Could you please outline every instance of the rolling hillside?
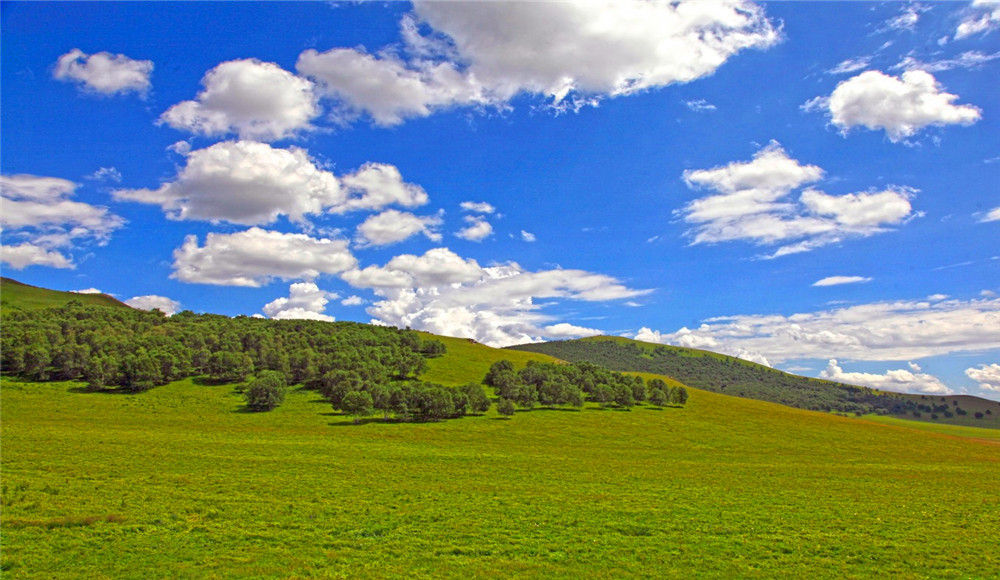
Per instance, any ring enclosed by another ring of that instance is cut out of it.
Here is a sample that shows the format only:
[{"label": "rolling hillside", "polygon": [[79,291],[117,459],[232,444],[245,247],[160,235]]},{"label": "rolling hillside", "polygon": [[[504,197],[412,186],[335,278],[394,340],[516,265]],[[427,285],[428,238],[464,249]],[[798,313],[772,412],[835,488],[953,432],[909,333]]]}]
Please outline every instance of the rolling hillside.
[{"label": "rolling hillside", "polygon": [[18,308],[27,310],[60,306],[75,300],[87,305],[129,308],[125,303],[105,294],[85,294],[52,290],[28,285],[9,278],[0,278],[0,307],[5,308]]},{"label": "rolling hillside", "polygon": [[595,337],[584,339],[531,344],[509,347],[511,351],[544,353],[570,362],[591,362],[618,371],[644,372],[665,375],[691,387],[729,395],[773,402],[810,410],[866,415],[870,414],[885,415],[906,419],[975,427],[1000,428],[1000,403],[972,396],[941,396],[900,394],[798,376],[739,359],[701,350],[645,343],[617,337]]},{"label": "rolling hillside", "polygon": [[[495,411],[441,422],[384,422],[380,417],[357,425],[317,391],[294,385],[282,405],[267,413],[246,412],[242,384],[185,378],[140,393],[93,389],[78,381],[23,382],[4,375],[0,380],[0,438],[3,442],[0,570],[4,578],[401,577],[413,578],[832,577],[990,577],[1000,566],[994,538],[1000,522],[996,475],[1000,460],[999,431],[900,421],[884,424],[692,389],[686,407],[612,409],[589,403],[581,409],[535,409],[504,418]],[[481,380],[492,363],[506,358],[519,367],[532,360],[554,362],[550,354],[490,348],[467,340],[423,335],[413,345],[442,341],[447,352],[428,360],[422,379],[454,386]],[[383,335],[405,341],[410,334],[351,323],[281,323],[318,336],[356,330],[366,342]],[[131,310],[122,318],[140,317],[140,327],[170,329],[203,318],[189,314],[173,320]],[[46,294],[30,288],[7,295],[4,308],[19,307],[19,299],[41,305]],[[756,372],[755,366],[692,350],[687,359],[709,358]],[[225,318],[205,315],[201,332],[206,338]],[[248,319],[235,322],[264,330],[269,321]],[[233,345],[258,334],[232,334]]]}]

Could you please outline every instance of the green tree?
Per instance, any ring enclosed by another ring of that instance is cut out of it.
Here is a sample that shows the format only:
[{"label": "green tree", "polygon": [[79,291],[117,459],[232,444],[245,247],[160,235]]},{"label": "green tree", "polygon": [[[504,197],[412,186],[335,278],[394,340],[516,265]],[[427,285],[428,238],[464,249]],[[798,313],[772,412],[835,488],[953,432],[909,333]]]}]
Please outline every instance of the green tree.
[{"label": "green tree", "polygon": [[460,388],[468,401],[469,410],[473,413],[484,413],[489,410],[491,403],[482,385],[474,383],[469,383]]},{"label": "green tree", "polygon": [[360,391],[352,391],[345,395],[341,404],[341,407],[344,412],[354,417],[355,424],[360,423],[360,418],[372,415],[374,412],[374,406],[372,398],[368,392]]},{"label": "green tree", "polygon": [[278,371],[265,370],[261,372],[250,384],[244,394],[248,408],[257,411],[269,411],[280,405],[284,401],[287,385],[287,381],[284,374]]},{"label": "green tree", "polygon": [[515,407],[514,402],[508,399],[502,397],[497,400],[497,412],[501,415],[507,417],[512,416],[515,412]]}]

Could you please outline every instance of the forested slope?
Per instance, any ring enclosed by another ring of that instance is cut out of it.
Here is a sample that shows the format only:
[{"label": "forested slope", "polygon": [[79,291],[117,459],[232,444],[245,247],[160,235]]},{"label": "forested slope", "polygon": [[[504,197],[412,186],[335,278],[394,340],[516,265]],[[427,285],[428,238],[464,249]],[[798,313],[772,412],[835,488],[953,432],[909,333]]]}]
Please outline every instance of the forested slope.
[{"label": "forested slope", "polygon": [[590,362],[614,370],[653,373],[667,376],[695,388],[731,395],[773,402],[805,409],[840,413],[892,415],[897,417],[961,425],[1000,428],[1000,404],[971,396],[953,396],[907,395],[798,376],[739,359],[705,351],[645,343],[612,337],[594,338],[512,346],[510,350],[543,353],[571,362]]}]

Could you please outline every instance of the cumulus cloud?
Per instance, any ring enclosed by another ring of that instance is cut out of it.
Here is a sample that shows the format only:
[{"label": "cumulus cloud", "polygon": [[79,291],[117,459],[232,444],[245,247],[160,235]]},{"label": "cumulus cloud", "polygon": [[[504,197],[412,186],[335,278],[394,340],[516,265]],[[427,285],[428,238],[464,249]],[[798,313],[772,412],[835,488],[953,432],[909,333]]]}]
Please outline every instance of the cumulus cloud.
[{"label": "cumulus cloud", "polygon": [[395,257],[384,266],[373,266],[345,273],[343,279],[355,287],[370,288],[379,298],[366,310],[376,323],[400,327],[410,327],[449,336],[469,338],[494,346],[533,342],[546,338],[589,335],[601,332],[558,322],[542,312],[543,306],[538,300],[555,300],[612,301],[637,296],[648,291],[630,289],[611,277],[578,270],[553,270],[530,272],[513,263],[484,267],[474,260],[463,258],[446,248],[436,248],[420,256],[407,254]]},{"label": "cumulus cloud", "polygon": [[488,104],[490,100],[473,77],[458,70],[455,64],[447,62],[433,62],[418,60],[408,64],[389,53],[374,56],[358,49],[336,48],[323,53],[310,48],[300,55],[296,67],[301,74],[315,80],[323,94],[336,100],[339,120],[348,121],[366,112],[378,126],[398,125],[408,118],[429,116],[435,110],[461,105]]},{"label": "cumulus cloud", "polygon": [[321,113],[312,82],[284,70],[276,64],[252,59],[226,61],[207,72],[201,82],[203,89],[194,100],[181,102],[171,107],[161,115],[160,121],[176,129],[207,136],[217,136],[235,133],[242,138],[268,141],[287,138],[312,129],[311,120]]},{"label": "cumulus cloud", "polygon": [[76,83],[83,91],[107,95],[122,94],[132,92],[145,96],[150,87],[150,77],[154,67],[153,61],[144,60],[134,60],[122,54],[114,55],[105,51],[89,55],[75,48],[69,52],[60,56],[53,70],[53,77],[59,80]]},{"label": "cumulus cloud", "polygon": [[356,210],[376,210],[392,204],[410,207],[427,203],[427,194],[419,186],[404,182],[397,168],[387,164],[367,163],[355,172],[339,178],[313,161],[304,149],[294,147],[283,149],[253,141],[228,141],[186,153],[186,163],[175,178],[156,189],[115,190],[114,199],[160,205],[170,219],[222,221],[245,225],[270,224],[283,215],[294,222],[307,222],[307,216],[328,213],[343,213]]},{"label": "cumulus cloud", "polygon": [[105,208],[71,200],[78,186],[73,182],[59,178],[20,174],[16,175],[0,175],[0,196],[3,208],[0,219],[6,237],[20,239],[20,244],[3,246],[2,261],[15,269],[36,265],[60,268],[74,268],[72,259],[62,252],[88,242],[95,242],[99,245],[105,245],[113,232],[125,224],[125,220]]},{"label": "cumulus cloud", "polygon": [[577,107],[606,98],[687,82],[711,75],[732,56],[746,49],[770,47],[780,40],[780,34],[758,5],[748,2],[713,3],[591,2],[457,3],[417,2],[414,13],[405,17],[401,24],[404,41],[403,54],[389,47],[373,55],[362,48],[336,48],[323,52],[310,49],[301,54],[296,66],[299,73],[314,80],[324,94],[335,100],[336,116],[345,121],[366,113],[377,125],[388,126],[455,106],[502,107],[518,93],[539,94],[557,106]]},{"label": "cumulus cloud", "polygon": [[801,192],[797,202],[789,197],[792,191],[823,178],[825,172],[815,165],[803,165],[791,158],[777,142],[773,142],[755,154],[751,162],[736,162],[710,169],[684,171],[683,178],[689,187],[709,189],[717,192],[694,200],[675,212],[693,226],[686,232],[694,244],[743,240],[759,245],[783,244],[768,258],[807,251],[854,237],[865,237],[881,233],[914,217],[910,203],[915,190],[892,186],[881,192],[865,192],[836,196],[811,188]]},{"label": "cumulus cloud", "polygon": [[980,389],[1000,392],[1000,364],[993,363],[988,365],[982,364],[977,367],[968,368],[964,372],[968,377],[977,382]]},{"label": "cumulus cloud", "polygon": [[38,245],[26,242],[21,244],[0,246],[0,261],[17,270],[30,266],[42,266],[60,269],[71,269],[75,267],[70,258],[55,250],[49,250]]},{"label": "cumulus cloud", "polygon": [[826,368],[820,374],[821,378],[833,381],[888,391],[908,393],[944,395],[949,395],[955,392],[932,375],[921,372],[921,368],[917,364],[910,362],[909,369],[888,370],[883,374],[878,374],[859,372],[845,372],[839,365],[837,359],[831,359]]},{"label": "cumulus cloud", "polygon": [[356,295],[352,295],[342,300],[341,303],[344,306],[357,306],[365,303],[364,299]]},{"label": "cumulus cloud", "polygon": [[289,288],[289,298],[280,297],[264,306],[263,310],[267,317],[274,319],[303,319],[333,322],[335,318],[324,313],[326,306],[330,300],[338,298],[338,294],[320,290],[316,284],[311,282],[292,283]]},{"label": "cumulus cloud", "polygon": [[204,246],[200,246],[196,235],[187,236],[182,246],[175,250],[172,277],[184,282],[231,286],[261,287],[276,277],[285,280],[315,278],[322,274],[335,274],[356,268],[356,260],[350,252],[346,240],[314,238],[304,234],[281,233],[254,227],[248,230],[231,234],[209,233],[206,237]]},{"label": "cumulus cloud", "polygon": [[71,292],[82,294],[104,294],[101,290],[91,287],[91,288],[75,290]]},{"label": "cumulus cloud", "polygon": [[811,285],[815,287],[823,287],[847,284],[866,283],[873,279],[869,277],[853,276],[832,276],[821,279]]},{"label": "cumulus cloud", "polygon": [[952,104],[959,96],[944,92],[934,76],[924,70],[907,70],[899,77],[894,77],[875,70],[869,70],[838,84],[829,97],[818,97],[803,105],[804,110],[821,110],[828,113],[832,122],[845,134],[854,127],[861,126],[871,130],[884,130],[892,142],[900,142],[929,126],[970,125],[981,119],[981,112],[976,106]]},{"label": "cumulus cloud", "polygon": [[675,83],[688,82],[711,74],[737,52],[750,48],[766,48],[778,42],[780,35],[758,6],[745,2],[721,3],[665,3],[621,2],[480,4],[421,2],[416,5],[416,14],[436,31],[446,35],[476,78],[504,100],[522,91],[543,94],[558,102],[571,92],[612,96],[629,94]]},{"label": "cumulus cloud", "polygon": [[464,219],[468,225],[454,234],[458,237],[470,241],[481,241],[493,234],[493,228],[491,224],[483,218],[479,216],[466,216]]},{"label": "cumulus cloud", "polygon": [[598,336],[604,334],[601,330],[573,325],[568,323],[557,323],[559,324],[549,325],[543,328],[547,338],[553,339],[585,337],[592,336]]},{"label": "cumulus cloud", "polygon": [[711,318],[695,330],[685,328],[669,333],[642,329],[635,338],[645,341],[703,348],[732,354],[740,349],[761,354],[777,364],[791,360],[836,358],[841,359],[875,361],[898,360],[918,360],[927,357],[957,353],[984,352],[1000,348],[1000,298],[987,297],[976,300],[943,299],[870,303],[835,309],[786,315],[774,314],[754,314]]},{"label": "cumulus cloud", "polygon": [[134,296],[124,302],[133,308],[144,310],[151,310],[158,309],[168,316],[172,315],[179,311],[181,307],[181,303],[164,296],[154,295]]},{"label": "cumulus cloud", "polygon": [[523,241],[528,242],[535,242],[536,238],[535,234],[522,230],[521,231],[521,237]]},{"label": "cumulus cloud", "polygon": [[424,216],[418,216],[408,212],[401,212],[394,209],[390,209],[378,214],[369,217],[356,228],[356,241],[363,246],[384,246],[399,242],[418,234],[422,234],[433,241],[441,241],[441,234],[435,229],[443,223],[442,217],[436,215]]},{"label": "cumulus cloud", "polygon": [[989,33],[1000,28],[1000,4],[994,0],[975,0],[956,29],[955,36],[956,41],[973,35]]}]

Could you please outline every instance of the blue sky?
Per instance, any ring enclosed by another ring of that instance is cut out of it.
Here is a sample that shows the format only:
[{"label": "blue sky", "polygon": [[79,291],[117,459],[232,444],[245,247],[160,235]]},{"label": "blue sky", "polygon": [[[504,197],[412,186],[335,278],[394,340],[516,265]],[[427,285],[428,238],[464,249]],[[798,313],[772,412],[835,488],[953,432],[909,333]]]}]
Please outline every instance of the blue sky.
[{"label": "blue sky", "polygon": [[55,289],[107,292],[140,307],[265,316],[369,321],[467,337],[495,346],[603,334],[711,349],[802,374],[900,391],[974,394],[1000,400],[1000,102],[1000,5],[981,1],[969,3],[413,3],[4,3],[2,7],[2,171],[3,276]]}]

